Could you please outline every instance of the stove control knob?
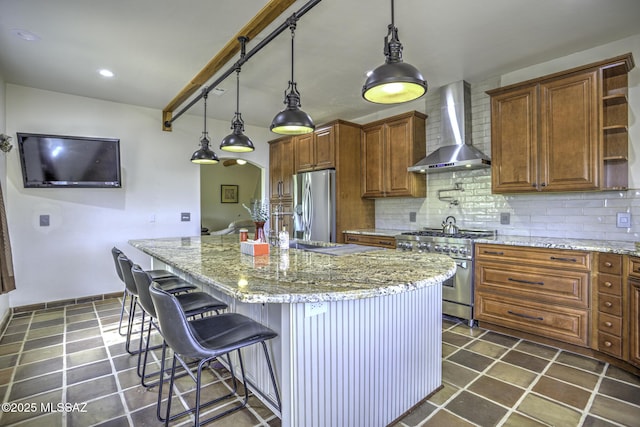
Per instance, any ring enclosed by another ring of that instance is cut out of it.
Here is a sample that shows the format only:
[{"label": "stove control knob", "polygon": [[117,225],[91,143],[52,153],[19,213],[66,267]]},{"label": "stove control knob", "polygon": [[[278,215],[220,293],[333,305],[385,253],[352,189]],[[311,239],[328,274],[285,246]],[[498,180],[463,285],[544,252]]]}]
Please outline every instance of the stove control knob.
[{"label": "stove control knob", "polygon": [[434,247],[435,252],[440,252],[441,248],[440,246],[436,244]]},{"label": "stove control knob", "polygon": [[448,253],[450,250],[451,249],[447,246],[443,246],[442,249],[443,252]]},{"label": "stove control knob", "polygon": [[458,253],[458,248],[455,247],[451,247],[450,250],[451,253],[454,254]]},{"label": "stove control knob", "polygon": [[467,248],[463,247],[462,246],[459,250],[460,255],[466,255],[467,253]]},{"label": "stove control knob", "polygon": [[432,251],[431,250],[431,245],[432,244],[428,243],[423,244],[425,245],[425,250],[428,252]]},{"label": "stove control knob", "polygon": [[426,243],[418,243],[417,247],[419,251],[419,252],[423,252],[426,248],[427,250],[428,244]]}]

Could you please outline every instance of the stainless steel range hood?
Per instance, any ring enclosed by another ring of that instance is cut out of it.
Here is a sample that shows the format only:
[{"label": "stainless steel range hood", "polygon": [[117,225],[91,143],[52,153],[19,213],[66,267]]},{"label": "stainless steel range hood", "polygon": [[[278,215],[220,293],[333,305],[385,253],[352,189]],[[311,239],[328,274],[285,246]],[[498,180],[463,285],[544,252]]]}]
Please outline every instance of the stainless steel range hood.
[{"label": "stainless steel range hood", "polygon": [[441,88],[441,118],[440,135],[442,146],[408,169],[409,172],[424,173],[431,173],[484,168],[490,167],[491,161],[489,157],[471,145],[471,115],[470,84],[464,81],[460,81],[448,85]]}]

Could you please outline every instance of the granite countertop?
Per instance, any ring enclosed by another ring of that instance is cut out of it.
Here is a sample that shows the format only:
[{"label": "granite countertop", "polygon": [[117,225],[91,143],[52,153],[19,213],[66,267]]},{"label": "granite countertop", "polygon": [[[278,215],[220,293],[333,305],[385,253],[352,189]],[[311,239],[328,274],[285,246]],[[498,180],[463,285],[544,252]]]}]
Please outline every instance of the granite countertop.
[{"label": "granite countertop", "polygon": [[205,236],[131,240],[130,244],[141,251],[242,302],[255,303],[299,303],[359,299],[401,293],[428,286],[438,285],[455,273],[455,263],[450,257],[437,254],[413,254],[394,250],[382,249],[339,256],[335,256],[294,249],[282,251],[278,248],[270,247],[270,254],[255,257],[241,253],[237,235]]},{"label": "granite countertop", "polygon": [[633,241],[608,241],[581,239],[553,238],[549,237],[537,237],[519,236],[499,235],[494,239],[478,239],[473,242],[478,243],[483,243],[546,248],[579,250],[597,252],[612,253],[636,256],[640,256],[640,250],[637,249]]}]

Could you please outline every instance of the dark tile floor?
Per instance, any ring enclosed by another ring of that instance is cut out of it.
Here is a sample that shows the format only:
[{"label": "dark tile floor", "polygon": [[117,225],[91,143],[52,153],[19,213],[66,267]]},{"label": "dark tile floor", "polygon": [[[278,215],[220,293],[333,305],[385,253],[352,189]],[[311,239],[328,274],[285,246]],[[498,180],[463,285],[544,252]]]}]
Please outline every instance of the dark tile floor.
[{"label": "dark tile floor", "polygon": [[[640,426],[640,378],[604,363],[589,358],[462,324],[446,319],[443,323],[443,388],[396,424],[404,426]],[[0,417],[0,426],[160,426],[155,417],[156,388],[147,390],[140,385],[135,370],[136,358],[125,353],[122,337],[117,332],[121,300],[113,299],[14,315],[0,341],[0,396],[4,405]],[[249,426],[280,426],[279,420],[255,398],[251,398],[249,408],[219,420],[215,425],[240,427]],[[228,373],[222,369],[208,373],[212,383],[205,393],[216,393],[227,387]],[[192,401],[192,382],[188,377],[178,381],[180,393],[179,404]],[[171,425],[189,425],[192,421],[186,417]]]}]

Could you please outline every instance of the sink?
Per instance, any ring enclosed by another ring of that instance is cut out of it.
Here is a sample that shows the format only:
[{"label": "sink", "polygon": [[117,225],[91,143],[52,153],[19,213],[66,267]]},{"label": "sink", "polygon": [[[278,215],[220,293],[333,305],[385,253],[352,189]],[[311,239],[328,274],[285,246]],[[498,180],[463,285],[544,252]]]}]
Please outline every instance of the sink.
[{"label": "sink", "polygon": [[340,244],[321,242],[317,244],[310,242],[291,241],[289,247],[295,249],[322,254],[336,256],[346,255],[377,250],[381,250],[381,248],[351,244]]}]

